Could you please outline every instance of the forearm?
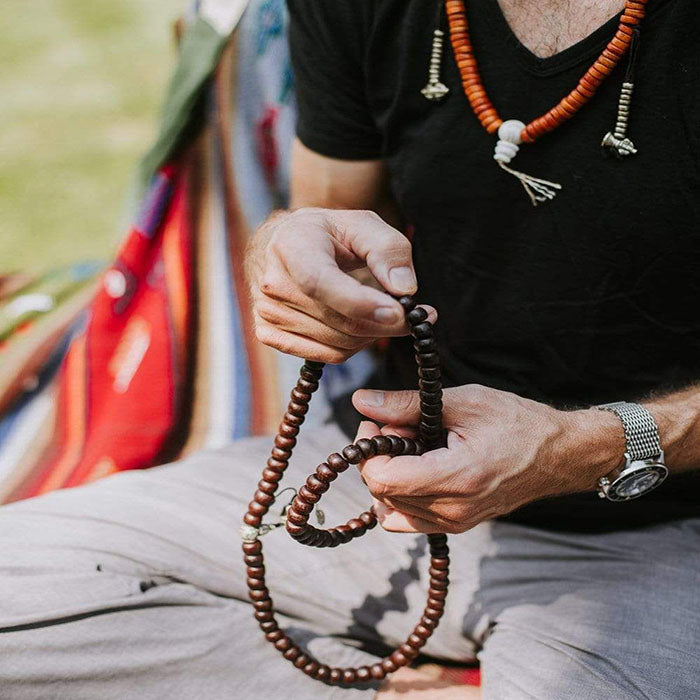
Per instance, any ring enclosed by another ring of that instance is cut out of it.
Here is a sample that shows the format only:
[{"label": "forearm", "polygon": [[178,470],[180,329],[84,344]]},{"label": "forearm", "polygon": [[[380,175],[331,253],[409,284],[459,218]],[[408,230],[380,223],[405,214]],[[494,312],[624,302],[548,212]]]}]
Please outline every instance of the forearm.
[{"label": "forearm", "polygon": [[659,427],[660,440],[665,456],[666,465],[672,473],[700,468],[700,386],[693,387],[658,398],[653,398],[641,402],[653,415]]}]

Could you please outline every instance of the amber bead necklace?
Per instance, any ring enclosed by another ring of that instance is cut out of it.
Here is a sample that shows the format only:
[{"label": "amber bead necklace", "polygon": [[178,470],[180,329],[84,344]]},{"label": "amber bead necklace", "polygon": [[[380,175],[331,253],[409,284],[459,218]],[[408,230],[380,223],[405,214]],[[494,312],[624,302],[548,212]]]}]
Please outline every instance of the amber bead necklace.
[{"label": "amber bead necklace", "polygon": [[286,469],[312,397],[319,385],[324,365],[318,362],[305,361],[274,441],[274,445],[247,511],[241,533],[249,596],[253,604],[255,618],[266,638],[287,660],[310,677],[331,685],[357,685],[376,682],[413,661],[432,634],[443,614],[448,586],[449,560],[446,534],[428,534],[430,557],[429,580],[427,604],[419,621],[403,643],[387,657],[369,666],[341,668],[328,666],[301,649],[279,626],[266,580],[261,537],[279,526],[285,526],[288,533],[299,543],[316,547],[337,547],[361,536],[376,525],[377,519],[372,508],[342,525],[328,529],[319,529],[309,524],[309,518],[316,505],[335,479],[348,468],[376,455],[418,455],[443,444],[441,371],[432,326],[427,320],[427,311],[417,306],[411,296],[399,298],[414,342],[420,397],[420,419],[417,439],[388,434],[360,440],[327,457],[306,480],[282,515],[280,522],[270,524],[261,522],[275,501],[279,483]]},{"label": "amber bead necklace", "polygon": [[[638,35],[638,27],[645,15],[646,0],[627,0],[615,34],[602,52],[582,77],[574,89],[546,113],[527,124],[515,119],[503,120],[491,101],[483,84],[470,37],[464,0],[446,0],[444,5],[448,20],[450,39],[464,92],[475,115],[485,130],[491,134],[498,133],[498,140],[493,157],[502,169],[520,180],[533,205],[552,199],[561,188],[559,184],[527,175],[513,169],[508,165],[517,154],[522,143],[532,143],[545,134],[552,131],[571,118],[592,98],[601,84],[633,46]],[[617,122],[613,133],[606,134],[602,146],[619,157],[636,153],[632,142],[625,137],[632,88],[631,71],[633,64],[631,60],[620,98]],[[425,98],[438,101],[450,90],[439,81],[439,66],[442,48],[443,32],[438,28],[434,32],[429,81],[423,91]]]}]

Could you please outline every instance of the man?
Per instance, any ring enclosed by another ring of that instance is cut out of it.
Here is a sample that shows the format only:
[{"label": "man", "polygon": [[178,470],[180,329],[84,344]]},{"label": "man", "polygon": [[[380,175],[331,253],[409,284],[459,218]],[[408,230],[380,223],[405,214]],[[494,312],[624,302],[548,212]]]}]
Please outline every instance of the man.
[{"label": "man", "polygon": [[[440,63],[440,80],[450,91],[438,104],[421,96],[439,3],[428,0],[289,0],[291,38],[300,114],[294,157],[292,210],[273,215],[255,237],[248,260],[259,339],[275,348],[313,360],[338,363],[379,338],[392,337],[381,373],[352,402],[365,417],[359,436],[411,430],[419,416],[412,356],[397,295],[418,292],[435,324],[445,381],[446,447],[420,457],[372,458],[341,477],[327,498],[335,520],[365,508],[368,485],[385,531],[450,533],[452,582],[443,622],[424,649],[429,656],[455,662],[482,661],[484,698],[695,698],[700,640],[700,426],[698,286],[695,273],[700,260],[697,111],[699,10],[693,0],[650,0],[638,44],[631,126],[638,154],[606,161],[596,147],[614,119],[623,69],[614,70],[590,101],[565,125],[522,148],[518,167],[563,186],[555,199],[533,209],[516,179],[494,166],[494,140],[481,127],[462,92],[457,64],[448,50]],[[266,644],[253,619],[233,538],[269,443],[255,439],[146,473],[123,474],[88,487],[12,506],[0,512],[3,550],[13,572],[4,602],[0,663],[6,697],[294,697],[467,698],[473,694],[403,670],[381,688],[331,688],[307,679]],[[425,540],[375,532],[353,546],[320,552],[296,546],[279,531],[264,539],[268,577],[284,628],[324,662],[339,666],[371,663],[404,638],[423,607]],[[539,2],[536,13],[519,0],[466,3],[470,29],[483,82],[502,114],[535,118],[568,92],[614,33],[623,2]],[[339,427],[333,425],[302,435],[288,483],[298,486],[319,460],[345,443]],[[621,503],[595,497],[600,478],[602,495],[639,498]],[[349,431],[349,412],[337,406],[338,422]],[[400,231],[408,222],[414,231],[411,245]],[[599,411],[598,404],[628,401]],[[668,468],[668,480],[652,490]]]}]

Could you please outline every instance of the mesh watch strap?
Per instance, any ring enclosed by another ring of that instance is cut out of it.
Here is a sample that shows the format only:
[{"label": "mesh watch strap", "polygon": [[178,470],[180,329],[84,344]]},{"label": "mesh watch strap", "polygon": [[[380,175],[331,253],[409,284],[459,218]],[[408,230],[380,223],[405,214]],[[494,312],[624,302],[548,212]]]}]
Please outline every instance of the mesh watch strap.
[{"label": "mesh watch strap", "polygon": [[617,415],[622,422],[626,440],[626,450],[632,461],[647,459],[659,456],[662,452],[657,425],[649,411],[639,404],[624,402],[617,402],[598,406],[600,410],[610,411]]}]

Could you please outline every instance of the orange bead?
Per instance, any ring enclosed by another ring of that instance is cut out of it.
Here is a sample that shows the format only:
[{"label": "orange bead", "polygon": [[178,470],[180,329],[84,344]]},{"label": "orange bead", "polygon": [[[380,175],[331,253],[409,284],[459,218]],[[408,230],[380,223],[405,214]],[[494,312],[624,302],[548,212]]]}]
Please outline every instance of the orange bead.
[{"label": "orange bead", "polygon": [[487,132],[490,134],[496,133],[500,127],[503,123],[502,119],[499,118],[485,127]]},{"label": "orange bead", "polygon": [[633,29],[627,25],[621,23],[618,28],[618,32],[621,32],[631,37],[634,33],[634,29]]},{"label": "orange bead", "polygon": [[611,60],[602,55],[596,60],[600,63],[611,69],[615,68],[617,64]]},{"label": "orange bead", "polygon": [[[590,67],[588,72],[594,77],[600,81],[604,80],[607,74],[600,70],[595,64]],[[610,72],[610,69],[604,69],[609,72]]]},{"label": "orange bead", "polygon": [[624,54],[627,50],[629,46],[629,42],[624,42],[620,40],[617,36],[616,36],[611,39],[609,46],[612,45],[618,49]]}]

